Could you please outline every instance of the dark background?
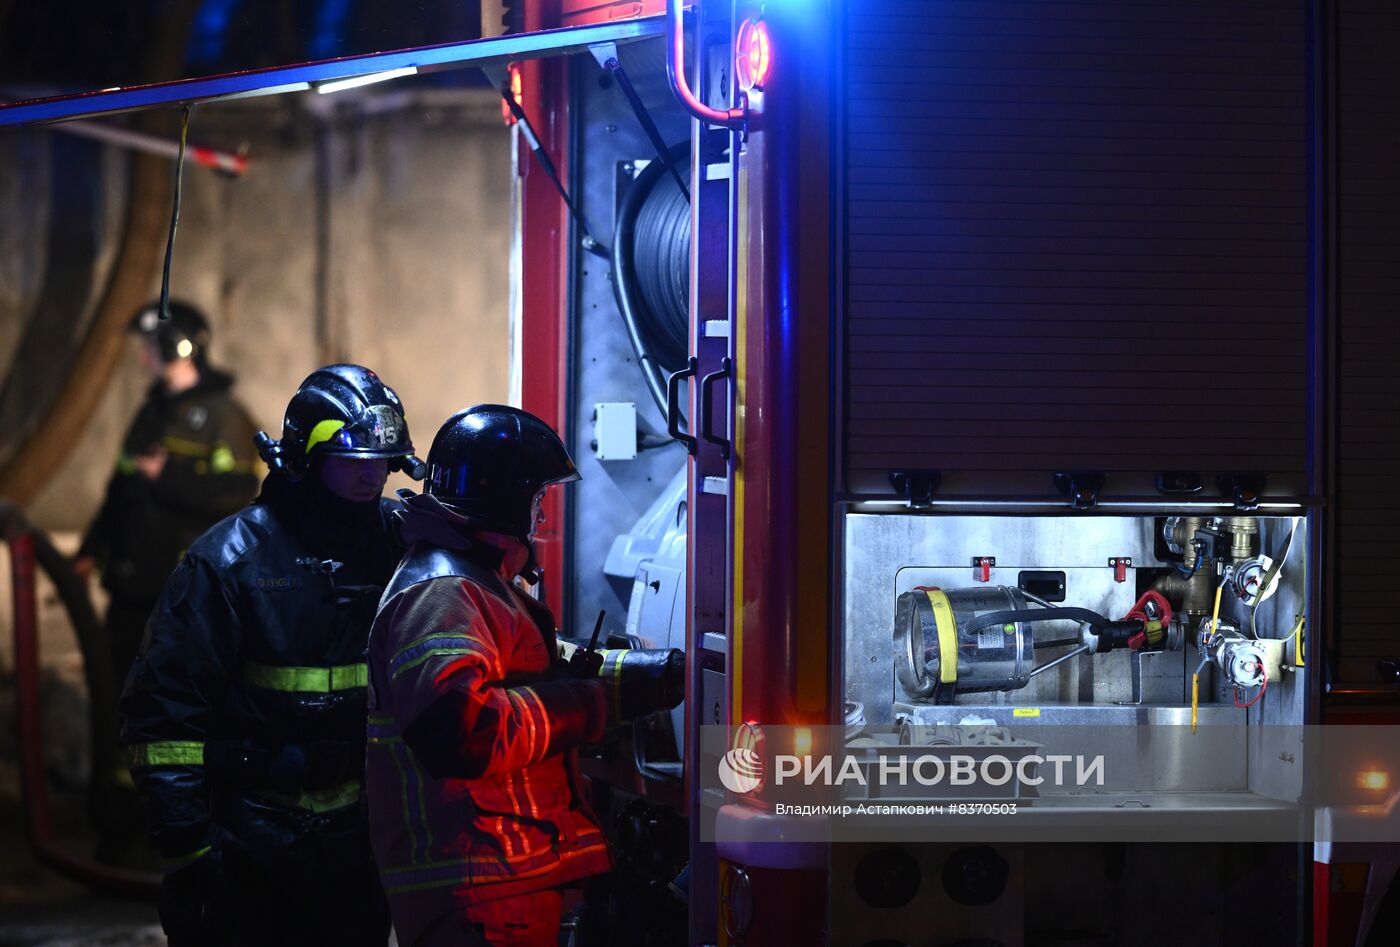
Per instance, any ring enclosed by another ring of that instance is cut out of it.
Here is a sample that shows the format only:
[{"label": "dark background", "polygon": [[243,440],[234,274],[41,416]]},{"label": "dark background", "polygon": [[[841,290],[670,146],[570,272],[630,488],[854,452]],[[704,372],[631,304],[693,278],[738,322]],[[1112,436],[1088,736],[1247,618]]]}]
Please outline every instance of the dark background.
[{"label": "dark background", "polygon": [[[75,0],[61,4],[0,0],[0,84],[45,85],[73,90],[128,85],[150,80],[156,48],[173,25],[189,23],[176,78],[215,74],[407,47],[473,39],[481,36],[481,5],[460,0],[237,0]],[[460,82],[475,72],[447,73]]]}]

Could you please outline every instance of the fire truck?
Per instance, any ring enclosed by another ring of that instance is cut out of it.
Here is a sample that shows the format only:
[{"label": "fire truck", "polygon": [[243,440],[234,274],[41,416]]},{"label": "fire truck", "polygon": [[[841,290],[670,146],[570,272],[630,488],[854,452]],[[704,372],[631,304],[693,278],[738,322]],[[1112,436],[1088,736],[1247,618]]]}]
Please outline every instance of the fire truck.
[{"label": "fire truck", "polygon": [[[830,945],[1225,942],[1383,943],[1400,913],[1400,759],[1382,741],[1326,758],[1329,792],[1319,805],[1317,733],[1380,733],[1400,720],[1400,642],[1378,596],[1395,563],[1391,473],[1400,427],[1380,357],[1393,317],[1395,247],[1383,234],[1400,209],[1400,190],[1382,170],[1396,129],[1393,12],[1349,0],[1143,0],[1131,4],[929,0],[520,0],[503,4],[504,32],[480,40],[6,106],[0,124],[23,124],[282,90],[406,69],[480,68],[500,91],[515,150],[514,397],[566,436],[584,476],[572,493],[553,495],[540,551],[549,607],[581,643],[601,611],[613,642],[684,648],[691,674],[684,706],[615,740],[584,762],[617,851],[609,938],[623,944]],[[921,748],[972,730],[1050,744],[1077,728],[1174,749],[1111,790],[1024,799],[1026,839],[814,842],[794,837],[769,794],[717,788],[703,746],[712,727],[739,743],[776,729]],[[1032,841],[1089,811],[1118,820],[1123,838]],[[1200,817],[1218,842],[1174,834],[1182,810]],[[1225,740],[1225,755],[1195,756],[1197,726]],[[1251,830],[1284,825],[1291,840]]]}]

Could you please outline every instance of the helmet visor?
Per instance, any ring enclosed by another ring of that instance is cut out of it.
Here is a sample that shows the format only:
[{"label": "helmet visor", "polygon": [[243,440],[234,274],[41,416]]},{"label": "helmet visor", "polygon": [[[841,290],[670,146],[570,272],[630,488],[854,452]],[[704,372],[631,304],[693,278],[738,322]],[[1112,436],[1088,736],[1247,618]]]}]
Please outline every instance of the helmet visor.
[{"label": "helmet visor", "polygon": [[546,482],[544,486],[560,485],[580,481],[582,478],[581,473],[575,468],[571,468],[567,473]]}]

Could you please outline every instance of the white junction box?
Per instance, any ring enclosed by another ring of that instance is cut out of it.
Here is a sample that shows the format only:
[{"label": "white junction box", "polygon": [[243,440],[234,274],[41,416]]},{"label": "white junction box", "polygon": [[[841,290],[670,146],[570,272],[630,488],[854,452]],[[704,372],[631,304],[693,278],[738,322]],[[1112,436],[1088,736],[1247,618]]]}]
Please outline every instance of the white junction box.
[{"label": "white junction box", "polygon": [[596,403],[594,417],[595,424],[594,451],[599,461],[633,460],[637,453],[637,418],[636,403],[623,403]]}]

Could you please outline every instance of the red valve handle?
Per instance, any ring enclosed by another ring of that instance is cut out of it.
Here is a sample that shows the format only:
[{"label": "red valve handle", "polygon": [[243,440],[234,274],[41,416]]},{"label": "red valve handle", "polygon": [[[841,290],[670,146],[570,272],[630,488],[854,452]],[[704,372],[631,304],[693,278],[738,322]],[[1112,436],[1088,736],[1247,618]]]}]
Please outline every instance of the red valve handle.
[{"label": "red valve handle", "polygon": [[1140,650],[1152,641],[1152,632],[1157,631],[1159,641],[1161,634],[1171,623],[1173,612],[1169,601],[1161,593],[1150,590],[1145,592],[1125,617],[1124,620],[1140,619],[1145,629],[1131,636],[1128,643],[1129,649]]}]

